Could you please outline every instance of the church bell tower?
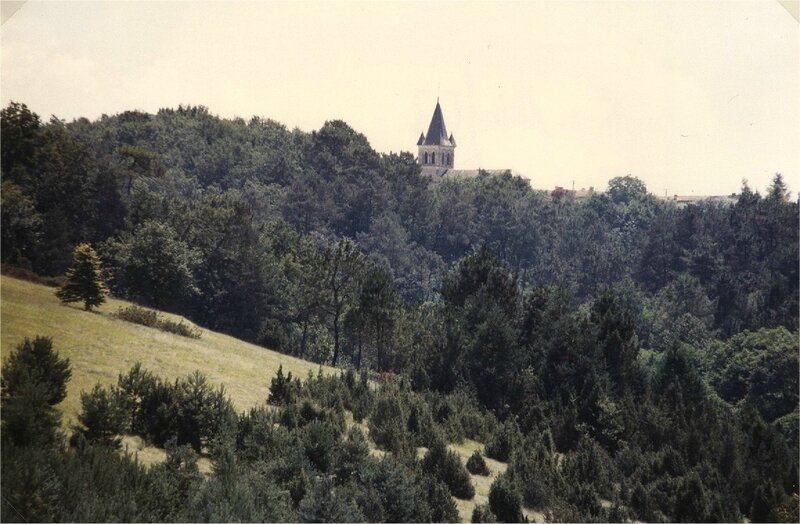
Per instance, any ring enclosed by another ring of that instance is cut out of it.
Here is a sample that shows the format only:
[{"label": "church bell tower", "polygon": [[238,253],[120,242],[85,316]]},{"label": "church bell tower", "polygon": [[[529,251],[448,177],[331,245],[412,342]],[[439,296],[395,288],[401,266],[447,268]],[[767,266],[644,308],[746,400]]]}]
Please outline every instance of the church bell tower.
[{"label": "church bell tower", "polygon": [[437,177],[441,176],[454,167],[454,151],[456,144],[452,133],[448,136],[440,104],[437,98],[437,103],[429,126],[427,134],[421,134],[417,143],[419,152],[418,161],[422,167],[422,174]]}]

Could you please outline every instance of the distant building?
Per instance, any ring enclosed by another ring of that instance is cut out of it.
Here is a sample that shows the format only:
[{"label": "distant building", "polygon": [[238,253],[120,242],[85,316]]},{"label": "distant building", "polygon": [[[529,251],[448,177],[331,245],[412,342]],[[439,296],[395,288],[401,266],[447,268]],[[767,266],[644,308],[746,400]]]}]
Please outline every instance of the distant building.
[{"label": "distant building", "polygon": [[667,197],[660,197],[664,200],[674,202],[678,208],[682,208],[690,205],[694,205],[703,202],[712,202],[732,205],[738,202],[738,194],[733,193],[729,195],[675,195]]},{"label": "distant building", "polygon": [[417,142],[418,150],[418,161],[422,167],[422,174],[429,177],[435,181],[446,179],[465,179],[477,177],[482,171],[489,176],[497,176],[511,171],[507,170],[454,169],[455,161],[454,151],[456,147],[456,142],[452,133],[448,135],[441,107],[438,100],[429,126],[427,134],[421,133]]},{"label": "distant building", "polygon": [[[734,193],[729,195],[681,195],[665,196],[655,197],[664,201],[673,202],[677,207],[682,208],[704,202],[711,202],[725,204],[735,204],[738,200],[738,195]],[[588,199],[596,194],[602,194],[602,192],[597,192],[592,186],[588,189],[582,188],[580,190],[568,189],[561,186],[557,186],[550,192],[550,196],[554,199],[571,198],[579,201]]]},{"label": "distant building", "polygon": [[558,199],[566,197],[572,198],[576,200],[585,200],[596,194],[593,186],[588,189],[582,188],[579,190],[573,190],[566,189],[560,186],[556,186],[554,190],[550,194],[553,199]]}]

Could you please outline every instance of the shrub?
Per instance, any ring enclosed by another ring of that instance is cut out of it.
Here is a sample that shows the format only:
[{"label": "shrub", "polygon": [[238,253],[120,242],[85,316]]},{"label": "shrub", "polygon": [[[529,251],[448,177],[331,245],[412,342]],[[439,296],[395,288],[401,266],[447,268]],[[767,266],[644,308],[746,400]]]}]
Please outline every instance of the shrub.
[{"label": "shrub", "polygon": [[414,398],[411,404],[407,425],[408,430],[412,435],[415,446],[429,446],[435,441],[436,437],[435,424],[429,408],[426,402],[419,398]]},{"label": "shrub", "polygon": [[358,427],[352,427],[349,431],[347,439],[342,442],[336,454],[335,461],[335,472],[339,480],[344,482],[361,470],[369,456],[369,445],[365,435]]},{"label": "shrub", "polygon": [[383,515],[386,522],[414,522],[427,521],[428,510],[417,489],[415,473],[391,455],[386,455],[380,460],[369,460],[361,473],[361,478],[366,487],[374,491],[383,509]]},{"label": "shrub", "polygon": [[271,405],[284,405],[291,404],[294,400],[296,391],[296,387],[292,380],[292,375],[290,371],[285,377],[282,370],[282,365],[280,365],[276,375],[271,381],[267,402]]},{"label": "shrub", "polygon": [[509,419],[502,424],[498,425],[485,446],[485,452],[488,457],[504,462],[508,461],[515,447],[519,445],[521,441],[521,434],[515,420]]},{"label": "shrub", "polygon": [[298,509],[298,517],[301,522],[364,522],[364,517],[355,502],[334,485],[331,479],[324,477],[315,484],[313,489],[301,502]]},{"label": "shrub", "polygon": [[427,475],[422,478],[426,495],[427,504],[430,509],[430,513],[426,520],[432,522],[460,522],[460,518],[456,504],[452,497],[448,488],[444,483],[432,476]]},{"label": "shrub", "polygon": [[169,319],[162,318],[156,311],[134,305],[121,308],[113,315],[126,321],[154,328],[189,338],[199,339],[201,335],[201,331],[197,328],[190,325],[181,320],[177,322]]},{"label": "shrub", "polygon": [[37,337],[32,340],[26,338],[7,359],[2,368],[0,418],[2,422],[2,438],[4,442],[11,442],[21,446],[53,444],[58,438],[61,416],[53,407],[66,397],[66,384],[71,376],[70,363],[68,359],[61,359],[52,347],[52,339],[45,337]]},{"label": "shrub", "polygon": [[486,463],[483,457],[480,452],[477,450],[472,453],[466,464],[466,467],[469,472],[476,475],[488,476],[490,472]]},{"label": "shrub", "polygon": [[232,438],[235,433],[235,426],[238,419],[231,401],[226,395],[222,386],[217,389],[213,388],[202,373],[196,371],[185,379],[176,381],[175,390],[175,410],[178,444],[190,444],[195,452],[199,453],[204,445],[209,444],[212,439],[220,438],[227,434]]},{"label": "shrub", "polygon": [[475,493],[468,474],[456,453],[447,449],[443,441],[436,440],[426,454],[423,460],[422,465],[424,471],[429,472],[446,484],[454,496],[461,499],[469,499],[473,498]]},{"label": "shrub", "polygon": [[283,455],[290,445],[290,434],[286,428],[275,424],[277,418],[274,412],[264,405],[251,409],[249,413],[240,415],[237,426],[236,445],[237,455],[248,463]]},{"label": "shrub", "polygon": [[81,392],[81,399],[82,410],[77,419],[81,425],[75,429],[89,442],[119,448],[120,442],[118,435],[124,432],[129,425],[129,415],[125,409],[125,403],[121,392],[115,388],[107,389],[98,383],[90,393]]},{"label": "shrub", "polygon": [[495,523],[496,520],[490,509],[488,505],[476,505],[473,510],[471,518],[471,523]]},{"label": "shrub", "polygon": [[129,322],[151,327],[158,327],[158,314],[156,311],[133,305],[126,307],[120,307],[114,315],[116,317]]},{"label": "shrub", "polygon": [[519,495],[504,473],[495,480],[491,486],[489,496],[489,506],[491,511],[496,517],[498,522],[523,522],[523,516],[521,510],[521,500]]},{"label": "shrub", "polygon": [[176,322],[169,319],[160,319],[157,327],[161,330],[189,338],[198,339],[201,337],[201,330],[186,323],[182,320]]},{"label": "shrub", "polygon": [[303,428],[301,437],[305,454],[311,464],[318,470],[323,473],[327,473],[331,468],[333,460],[333,455],[338,439],[338,434],[331,426],[325,423],[317,421],[312,421]]},{"label": "shrub", "polygon": [[368,422],[370,437],[381,448],[401,456],[410,452],[411,446],[410,440],[407,430],[407,422],[406,415],[397,393],[389,392],[383,392],[382,396],[377,400],[374,411]]}]

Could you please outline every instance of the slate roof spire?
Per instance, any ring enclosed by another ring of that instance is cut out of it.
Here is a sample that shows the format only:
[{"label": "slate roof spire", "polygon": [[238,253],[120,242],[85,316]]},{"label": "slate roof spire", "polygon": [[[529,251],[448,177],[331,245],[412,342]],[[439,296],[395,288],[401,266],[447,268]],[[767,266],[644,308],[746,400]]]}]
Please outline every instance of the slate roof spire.
[{"label": "slate roof spire", "polygon": [[428,130],[427,134],[424,135],[424,145],[439,145],[450,146],[454,145],[448,136],[441,108],[437,97],[437,103]]}]

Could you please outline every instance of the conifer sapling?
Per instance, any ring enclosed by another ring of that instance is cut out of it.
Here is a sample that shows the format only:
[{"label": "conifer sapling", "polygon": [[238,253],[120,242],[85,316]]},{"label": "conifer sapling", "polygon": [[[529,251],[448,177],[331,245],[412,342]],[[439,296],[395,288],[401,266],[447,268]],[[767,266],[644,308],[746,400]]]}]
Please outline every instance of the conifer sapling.
[{"label": "conifer sapling", "polygon": [[105,302],[105,297],[109,292],[102,279],[102,271],[100,258],[91,246],[87,242],[77,245],[73,252],[73,263],[66,275],[66,282],[56,293],[57,297],[64,303],[84,301],[84,310],[89,311],[93,308]]}]

